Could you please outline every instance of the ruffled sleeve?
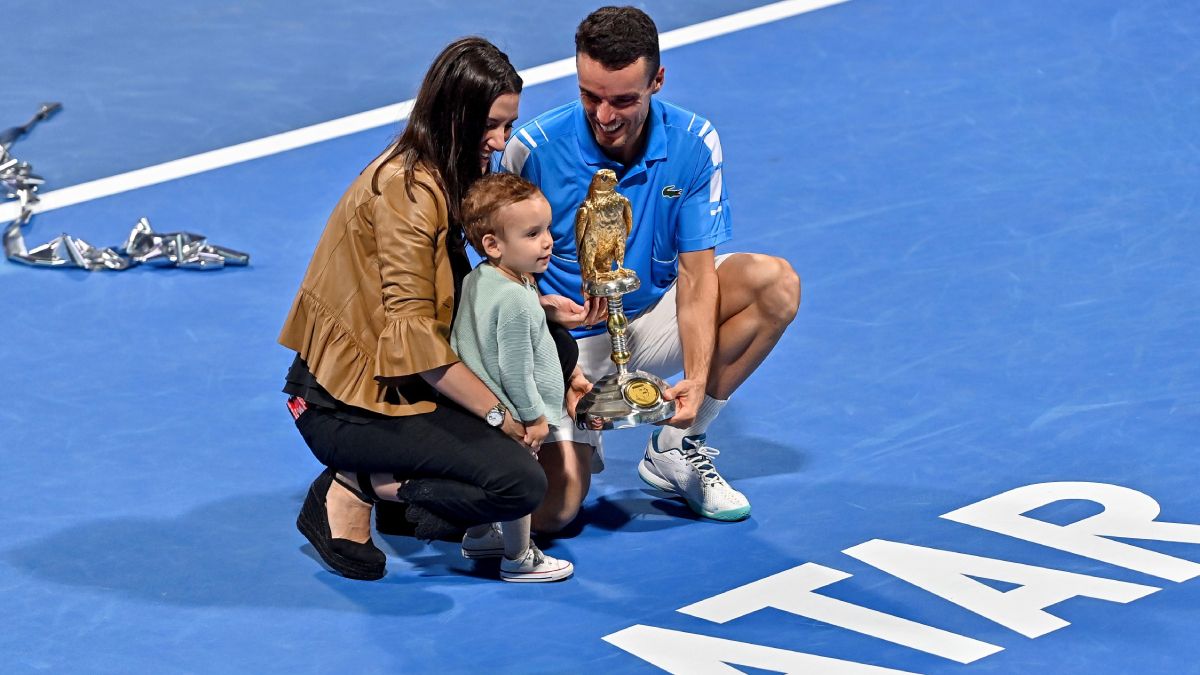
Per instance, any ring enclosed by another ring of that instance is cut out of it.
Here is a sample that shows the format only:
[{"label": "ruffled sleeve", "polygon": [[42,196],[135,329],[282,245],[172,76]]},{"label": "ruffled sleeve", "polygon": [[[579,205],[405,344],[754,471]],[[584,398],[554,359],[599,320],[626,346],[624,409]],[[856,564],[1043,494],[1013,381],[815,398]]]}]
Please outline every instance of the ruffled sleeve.
[{"label": "ruffled sleeve", "polygon": [[384,186],[379,197],[373,201],[371,214],[377,246],[385,325],[380,335],[375,356],[377,376],[387,378],[411,375],[454,363],[460,360],[450,346],[449,307],[440,306],[452,303],[454,294],[438,293],[438,286],[447,282],[439,278],[438,256],[445,256],[448,215],[438,188],[421,181],[413,180],[411,199],[405,187],[405,180],[396,177]]},{"label": "ruffled sleeve", "polygon": [[306,361],[313,376],[333,397],[344,403],[389,414],[394,411],[378,407],[386,405],[384,401],[385,391],[374,382],[370,360],[361,341],[338,320],[335,313],[310,292],[302,289],[297,296],[280,337],[280,343],[294,350]]},{"label": "ruffled sleeve", "polygon": [[450,325],[431,317],[407,316],[389,320],[380,336],[376,353],[377,376],[385,378],[399,377],[423,372],[454,363],[460,360],[449,344]]}]

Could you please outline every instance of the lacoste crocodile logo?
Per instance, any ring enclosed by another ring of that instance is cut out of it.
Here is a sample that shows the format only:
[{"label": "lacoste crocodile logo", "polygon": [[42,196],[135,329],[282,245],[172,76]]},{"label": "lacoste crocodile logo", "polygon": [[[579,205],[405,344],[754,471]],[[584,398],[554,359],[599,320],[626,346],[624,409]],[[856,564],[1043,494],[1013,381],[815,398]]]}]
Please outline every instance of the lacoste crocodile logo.
[{"label": "lacoste crocodile logo", "polygon": [[673,185],[669,185],[664,187],[662,191],[662,195],[667,198],[677,198],[684,194],[682,190]]}]

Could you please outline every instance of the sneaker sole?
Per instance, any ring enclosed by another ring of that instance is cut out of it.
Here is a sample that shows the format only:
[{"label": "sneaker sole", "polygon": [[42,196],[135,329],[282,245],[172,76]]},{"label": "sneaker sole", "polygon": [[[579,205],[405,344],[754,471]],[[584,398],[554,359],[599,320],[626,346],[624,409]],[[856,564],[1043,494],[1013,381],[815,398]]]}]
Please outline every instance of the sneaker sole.
[{"label": "sneaker sole", "polygon": [[573,576],[573,566],[551,572],[531,573],[524,574],[516,573],[509,573],[501,570],[500,577],[503,581],[515,583],[525,583],[548,582],[561,581]]},{"label": "sneaker sole", "polygon": [[303,534],[327,566],[337,573],[350,579],[372,581],[382,578],[386,573],[386,565],[367,565],[342,556],[333,551],[324,535],[324,529],[321,524],[309,516],[308,500],[314,500],[319,504],[320,500],[310,487],[309,494],[296,522],[298,530]]},{"label": "sneaker sole", "polygon": [[658,490],[672,494],[683,499],[695,513],[707,518],[727,522],[739,521],[748,518],[750,514],[750,506],[722,511],[707,511],[701,505],[685,495],[680,494],[671,483],[654,473],[652,469],[647,467],[644,459],[639,465],[638,472],[639,476],[645,483]]},{"label": "sneaker sole", "polygon": [[463,548],[461,551],[462,556],[467,559],[485,559],[502,557],[504,552],[503,548],[497,549],[480,549],[470,550]]}]

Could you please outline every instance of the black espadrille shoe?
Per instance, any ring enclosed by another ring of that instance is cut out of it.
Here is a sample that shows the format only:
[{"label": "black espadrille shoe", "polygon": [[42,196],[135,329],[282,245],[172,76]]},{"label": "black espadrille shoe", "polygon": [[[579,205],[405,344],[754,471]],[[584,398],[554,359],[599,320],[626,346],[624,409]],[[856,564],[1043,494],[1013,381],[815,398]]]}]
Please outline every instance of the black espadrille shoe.
[{"label": "black espadrille shoe", "polygon": [[[331,469],[325,469],[311,485],[297,520],[297,527],[312,545],[325,563],[334,571],[348,578],[362,580],[378,580],[386,574],[386,555],[370,540],[363,543],[332,537],[328,516],[326,496],[336,473]],[[370,504],[370,500],[356,490],[350,489],[358,498]]]}]

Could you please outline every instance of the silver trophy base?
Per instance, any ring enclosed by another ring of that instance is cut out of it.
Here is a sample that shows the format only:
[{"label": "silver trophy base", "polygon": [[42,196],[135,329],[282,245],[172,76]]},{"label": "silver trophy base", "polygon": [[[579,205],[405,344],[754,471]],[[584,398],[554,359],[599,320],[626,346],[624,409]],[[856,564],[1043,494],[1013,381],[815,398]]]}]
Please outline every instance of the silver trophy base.
[{"label": "silver trophy base", "polygon": [[594,384],[593,388],[579,401],[575,421],[578,428],[598,431],[627,428],[645,424],[652,424],[671,418],[675,413],[675,403],[662,398],[661,392],[668,386],[661,378],[643,371],[608,374]]}]

